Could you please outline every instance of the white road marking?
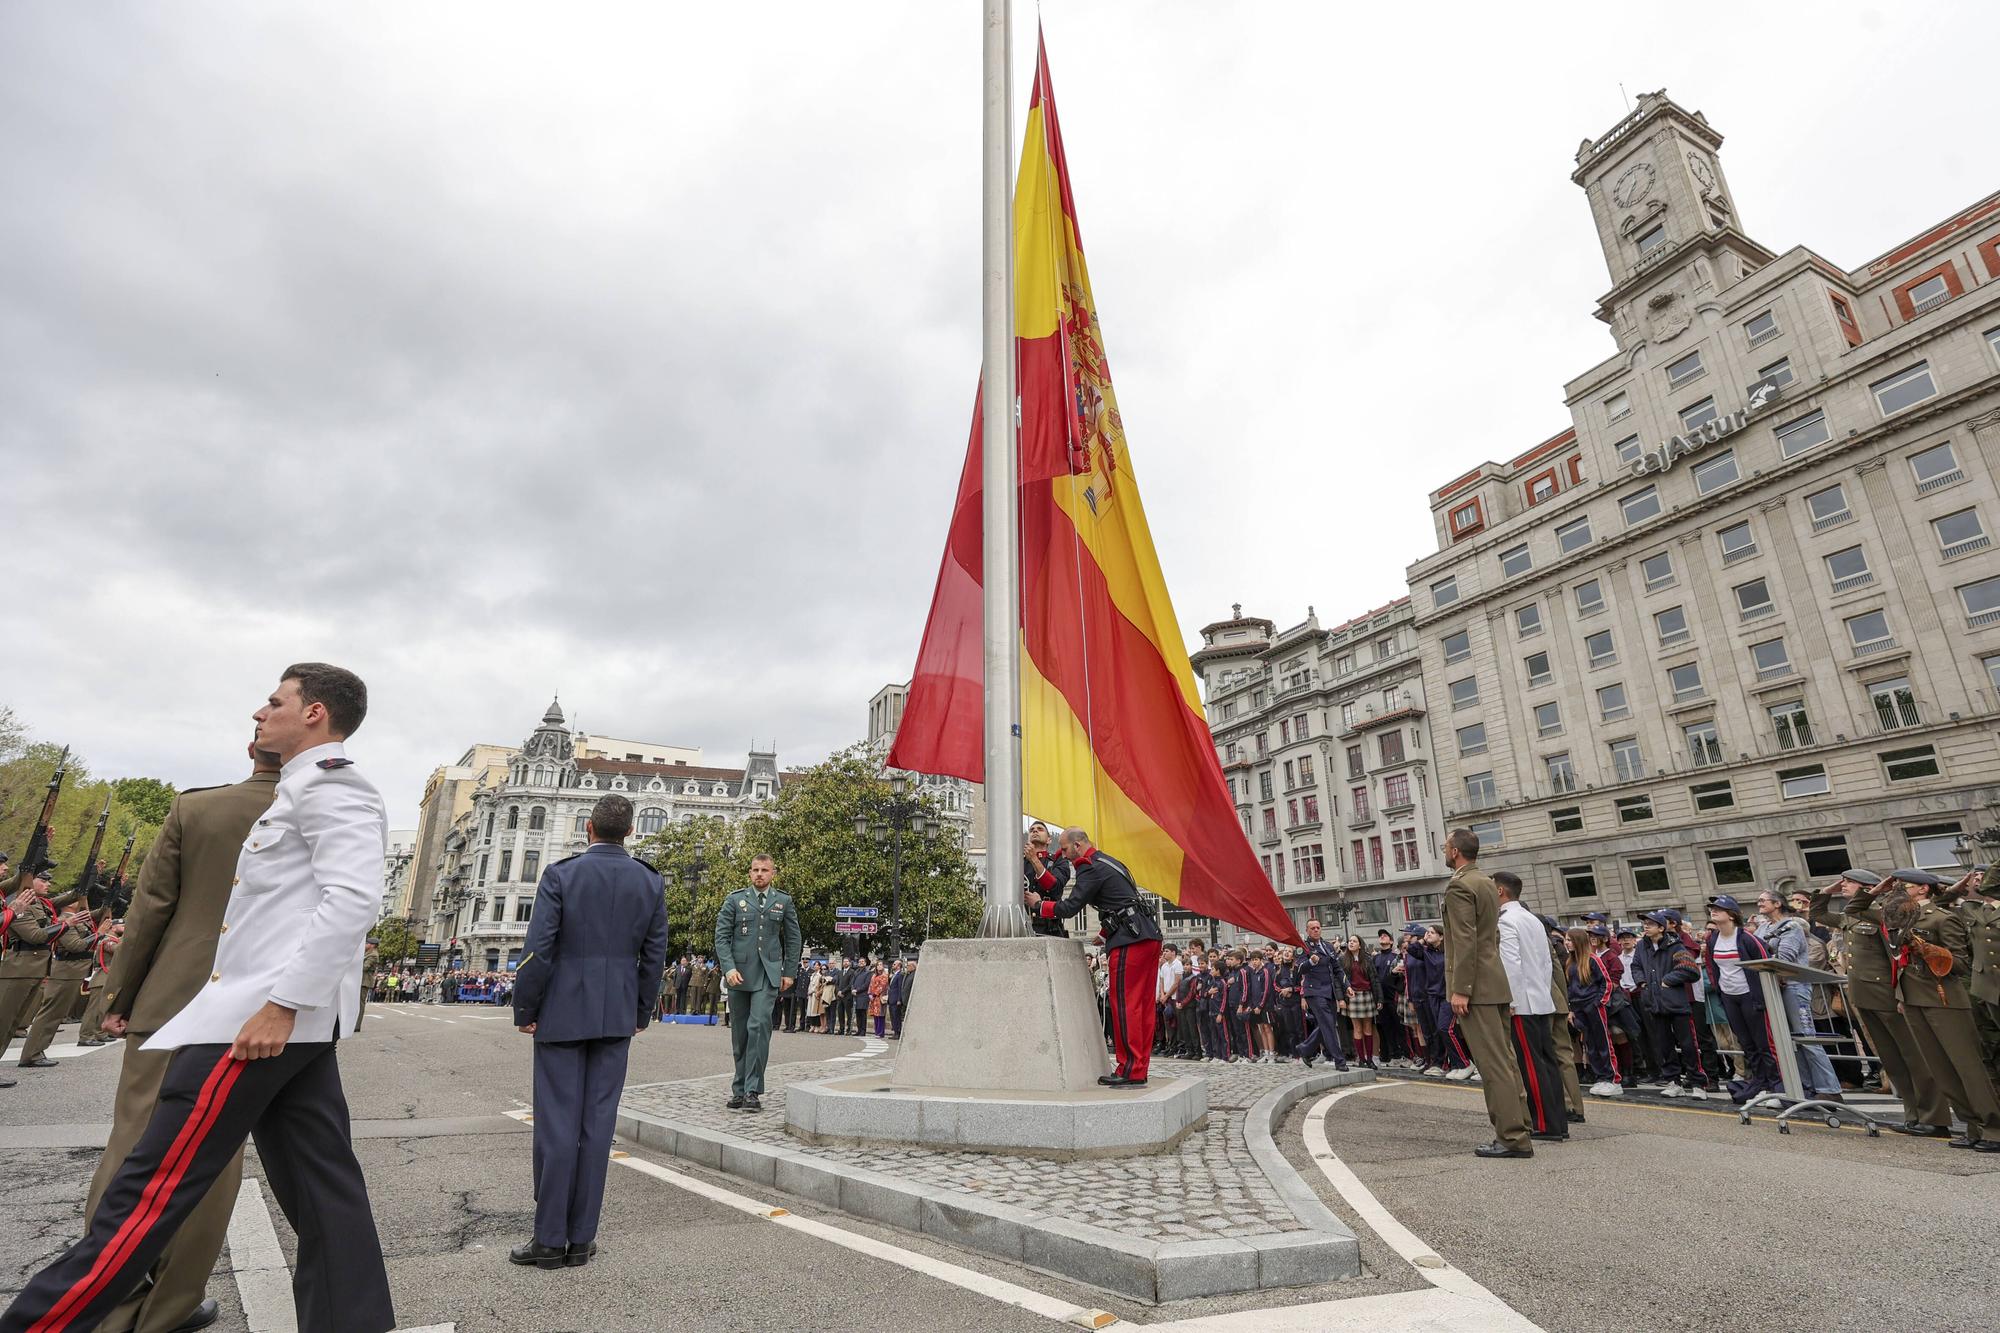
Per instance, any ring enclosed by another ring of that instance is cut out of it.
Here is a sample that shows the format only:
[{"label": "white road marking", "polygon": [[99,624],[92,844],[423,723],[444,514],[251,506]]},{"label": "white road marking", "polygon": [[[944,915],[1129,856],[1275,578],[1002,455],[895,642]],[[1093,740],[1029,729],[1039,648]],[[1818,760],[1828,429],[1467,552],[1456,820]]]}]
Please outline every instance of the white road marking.
[{"label": "white road marking", "polygon": [[863,1050],[833,1058],[828,1062],[846,1062],[867,1060],[879,1057],[889,1050],[888,1042],[884,1039],[865,1036]]},{"label": "white road marking", "polygon": [[[48,1058],[60,1060],[88,1056],[97,1051],[123,1045],[115,1039],[95,1047],[84,1047],[74,1043],[52,1043],[44,1053]],[[18,1061],[27,1044],[24,1038],[19,1044],[11,1048],[0,1047],[0,1059]]]},{"label": "white road marking", "polygon": [[455,1024],[457,1020],[433,1015],[412,1012],[408,1009],[385,1003],[378,1005],[370,1005],[371,1011],[450,1024]]},{"label": "white road marking", "polygon": [[1428,1245],[1395,1218],[1339,1157],[1332,1152],[1325,1130],[1327,1110],[1346,1097],[1396,1084],[1369,1082],[1333,1091],[1312,1106],[1303,1129],[1306,1145],[1322,1173],[1361,1220],[1434,1287],[1480,1305],[1479,1316],[1487,1321],[1478,1328],[1531,1330],[1537,1328],[1464,1271],[1449,1265]]},{"label": "white road marking", "polygon": [[1243,1311],[1147,1325],[1146,1329],[1179,1333],[1496,1333],[1535,1333],[1537,1327],[1505,1306],[1497,1306],[1441,1289],[1428,1287],[1411,1291],[1292,1306]]},{"label": "white road marking", "polygon": [[1118,1322],[1109,1312],[1087,1308],[961,1266],[808,1218],[619,1151],[612,1152],[613,1162],[736,1210],[950,1284],[992,1300],[1054,1320],[1092,1329],[1105,1329]]},{"label": "white road marking", "polygon": [[242,1182],[228,1227],[227,1238],[234,1278],[250,1333],[298,1333],[290,1270],[281,1249],[261,1182],[247,1176]]}]

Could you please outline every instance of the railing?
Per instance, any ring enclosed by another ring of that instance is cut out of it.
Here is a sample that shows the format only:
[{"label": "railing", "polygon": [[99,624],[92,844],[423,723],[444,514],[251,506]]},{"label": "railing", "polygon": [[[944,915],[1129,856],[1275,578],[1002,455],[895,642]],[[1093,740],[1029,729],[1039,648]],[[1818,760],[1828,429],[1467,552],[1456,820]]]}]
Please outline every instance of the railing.
[{"label": "railing", "polygon": [[1968,628],[1977,628],[2000,622],[2000,607],[1990,610],[1971,614],[1968,618]]},{"label": "railing", "polygon": [[1804,717],[1790,723],[1778,726],[1774,732],[1774,738],[1779,750],[1783,751],[1809,747],[1814,744],[1811,725]]},{"label": "railing", "polygon": [[1851,509],[1844,509],[1839,512],[1814,519],[1812,525],[1812,532],[1818,533],[1853,520],[1854,516]]},{"label": "railing", "polygon": [[1874,576],[1871,570],[1833,581],[1832,591],[1837,594],[1866,586],[1874,582]]},{"label": "railing", "polygon": [[1905,692],[1874,694],[1872,700],[1879,725],[1883,731],[1903,729],[1921,725],[1921,709],[1913,696]]},{"label": "railing", "polygon": [[1979,536],[1945,546],[1942,551],[1943,558],[1948,559],[1991,546],[1991,538],[1983,534]]},{"label": "railing", "polygon": [[1925,494],[1964,479],[1965,474],[1959,467],[1918,482],[1915,490],[1918,495]]},{"label": "railing", "polygon": [[1897,640],[1892,636],[1862,644],[1855,645],[1854,651],[1856,658],[1874,655],[1892,650],[1897,647]]},{"label": "railing", "polygon": [[1761,682],[1770,680],[1774,680],[1795,674],[1795,667],[1788,661],[1782,664],[1760,669],[1756,673],[1756,679]]},{"label": "railing", "polygon": [[1629,759],[1623,756],[1614,757],[1614,771],[1618,781],[1630,781],[1645,777],[1643,758]]},{"label": "railing", "polygon": [[1728,565],[1733,564],[1756,555],[1759,549],[1754,541],[1748,545],[1723,554],[1722,565]]}]

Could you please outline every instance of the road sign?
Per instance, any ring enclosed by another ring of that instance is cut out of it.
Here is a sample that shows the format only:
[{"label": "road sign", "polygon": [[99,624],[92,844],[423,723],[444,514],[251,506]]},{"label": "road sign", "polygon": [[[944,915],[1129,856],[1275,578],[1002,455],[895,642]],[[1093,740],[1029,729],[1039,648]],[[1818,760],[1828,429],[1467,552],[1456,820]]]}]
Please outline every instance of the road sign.
[{"label": "road sign", "polygon": [[878,915],[878,909],[873,907],[835,907],[836,918],[867,919],[875,919]]},{"label": "road sign", "polygon": [[835,929],[837,933],[850,934],[872,934],[877,933],[878,929],[877,923],[873,921],[851,921],[844,920],[835,922]]}]

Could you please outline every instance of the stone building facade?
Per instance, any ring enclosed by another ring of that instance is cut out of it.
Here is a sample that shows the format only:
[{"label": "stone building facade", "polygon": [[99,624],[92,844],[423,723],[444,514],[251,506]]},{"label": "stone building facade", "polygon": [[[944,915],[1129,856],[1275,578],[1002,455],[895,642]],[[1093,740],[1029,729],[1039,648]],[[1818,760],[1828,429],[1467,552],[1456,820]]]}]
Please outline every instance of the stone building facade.
[{"label": "stone building facade", "polygon": [[1596,307],[1617,351],[1567,384],[1568,427],[1504,463],[1484,463],[1430,494],[1439,549],[1409,567],[1415,637],[1439,719],[1436,772],[1449,819],[1481,832],[1487,867],[1514,867],[1529,881],[1531,903],[1564,916],[1698,907],[1709,894],[1823,881],[1842,867],[1950,866],[1950,845],[2000,793],[2000,495],[2000,193],[1851,271],[1801,246],[1777,253],[1747,236],[1718,154],[1723,139],[1704,118],[1656,92],[1602,138],[1582,144],[1573,178],[1590,202],[1612,283]]},{"label": "stone building facade", "polygon": [[[1363,933],[1439,918],[1445,876],[1441,859],[1443,825],[1428,716],[1430,708],[1409,598],[1403,598],[1328,628],[1310,610],[1306,620],[1279,633],[1272,621],[1232,611],[1232,618],[1206,626],[1193,662],[1202,679],[1208,720],[1243,827],[1294,922],[1317,916],[1331,928],[1346,910],[1346,929]],[[1206,929],[1201,919],[1167,908],[1169,933]],[[1234,936],[1234,928],[1221,927],[1217,937]]]},{"label": "stone building facade", "polygon": [[[980,884],[985,880],[987,835],[983,785],[951,776],[905,773],[906,777],[920,790],[934,797],[939,813],[965,853]],[[906,683],[884,685],[869,701],[867,736],[868,743],[885,757],[901,722],[910,686]]]}]

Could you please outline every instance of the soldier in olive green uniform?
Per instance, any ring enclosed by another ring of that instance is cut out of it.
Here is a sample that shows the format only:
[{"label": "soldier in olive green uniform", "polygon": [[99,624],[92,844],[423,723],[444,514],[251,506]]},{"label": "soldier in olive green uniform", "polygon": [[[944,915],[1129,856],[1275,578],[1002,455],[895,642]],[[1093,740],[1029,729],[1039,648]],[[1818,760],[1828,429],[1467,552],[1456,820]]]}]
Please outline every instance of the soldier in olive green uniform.
[{"label": "soldier in olive green uniform", "polygon": [[1984,872],[1956,909],[1967,925],[1970,938],[1972,963],[1969,985],[1973,1003],[1973,1014],[1989,1075],[2000,1083],[2000,863],[1983,868],[1975,867],[1975,873]]},{"label": "soldier in olive green uniform", "polygon": [[802,940],[797,909],[788,895],[772,887],[776,866],[769,856],[758,856],[751,861],[751,886],[731,893],[719,910],[715,932],[716,960],[730,991],[729,999],[734,1070],[729,1107],[759,1111],[770,1040],[772,1014],[777,994],[794,986]]},{"label": "soldier in olive green uniform", "polygon": [[1554,1009],[1551,1021],[1551,1044],[1562,1086],[1568,1121],[1582,1123],[1585,1118],[1570,1021],[1570,1009],[1567,997],[1568,982],[1565,970],[1567,957],[1563,932],[1551,929],[1550,946],[1552,965],[1552,993]]},{"label": "soldier in olive green uniform", "polygon": [[1468,829],[1458,829],[1448,835],[1445,862],[1453,871],[1443,902],[1446,990],[1460,1031],[1476,1064],[1495,1140],[1473,1150],[1481,1158],[1528,1158],[1534,1155],[1521,1070],[1506,1026],[1512,1003],[1512,987],[1499,955],[1498,897],[1490,878],[1475,864],[1480,842]]},{"label": "soldier in olive green uniform", "polygon": [[73,912],[59,919],[50,938],[51,949],[49,972],[18,1063],[23,1069],[53,1067],[57,1062],[45,1055],[60,1024],[67,1021],[94,964],[95,937],[88,912]]},{"label": "soldier in olive green uniform", "polygon": [[1898,994],[1912,1037],[1956,1112],[1966,1123],[1966,1134],[1952,1140],[1951,1146],[2000,1153],[2000,1096],[1987,1072],[1972,1017],[1967,979],[1970,971],[1970,941],[1965,921],[1930,896],[1946,884],[1940,877],[1918,869],[1892,871],[1891,880],[1906,888],[1908,901],[1884,905],[1883,917],[1895,955]]},{"label": "soldier in olive green uniform", "polygon": [[[1907,1020],[1899,1008],[1891,974],[1891,961],[1877,901],[1881,877],[1864,869],[1849,869],[1833,884],[1812,894],[1809,914],[1812,923],[1843,932],[1847,955],[1846,994],[1852,1015],[1881,1064],[1891,1087],[1904,1104],[1904,1132],[1926,1137],[1949,1136],[1951,1117],[1941,1082],[1932,1073],[1910,1033]],[[1834,898],[1846,898],[1846,911],[1833,911]]]},{"label": "soldier in olive green uniform", "polygon": [[110,964],[118,946],[123,921],[115,921],[107,924],[97,937],[94,953],[95,971],[89,986],[90,999],[82,1019],[79,1040],[80,1046],[99,1046],[107,1043],[110,1039],[102,1032],[101,1023],[108,1007],[109,990],[108,985]]},{"label": "soldier in olive green uniform", "polygon": [[0,889],[0,901],[10,915],[6,933],[5,955],[0,957],[0,1053],[10,1044],[17,1028],[25,1024],[33,1011],[49,969],[50,942],[56,928],[56,913],[49,897],[50,886],[46,870],[36,876],[11,878]]}]

